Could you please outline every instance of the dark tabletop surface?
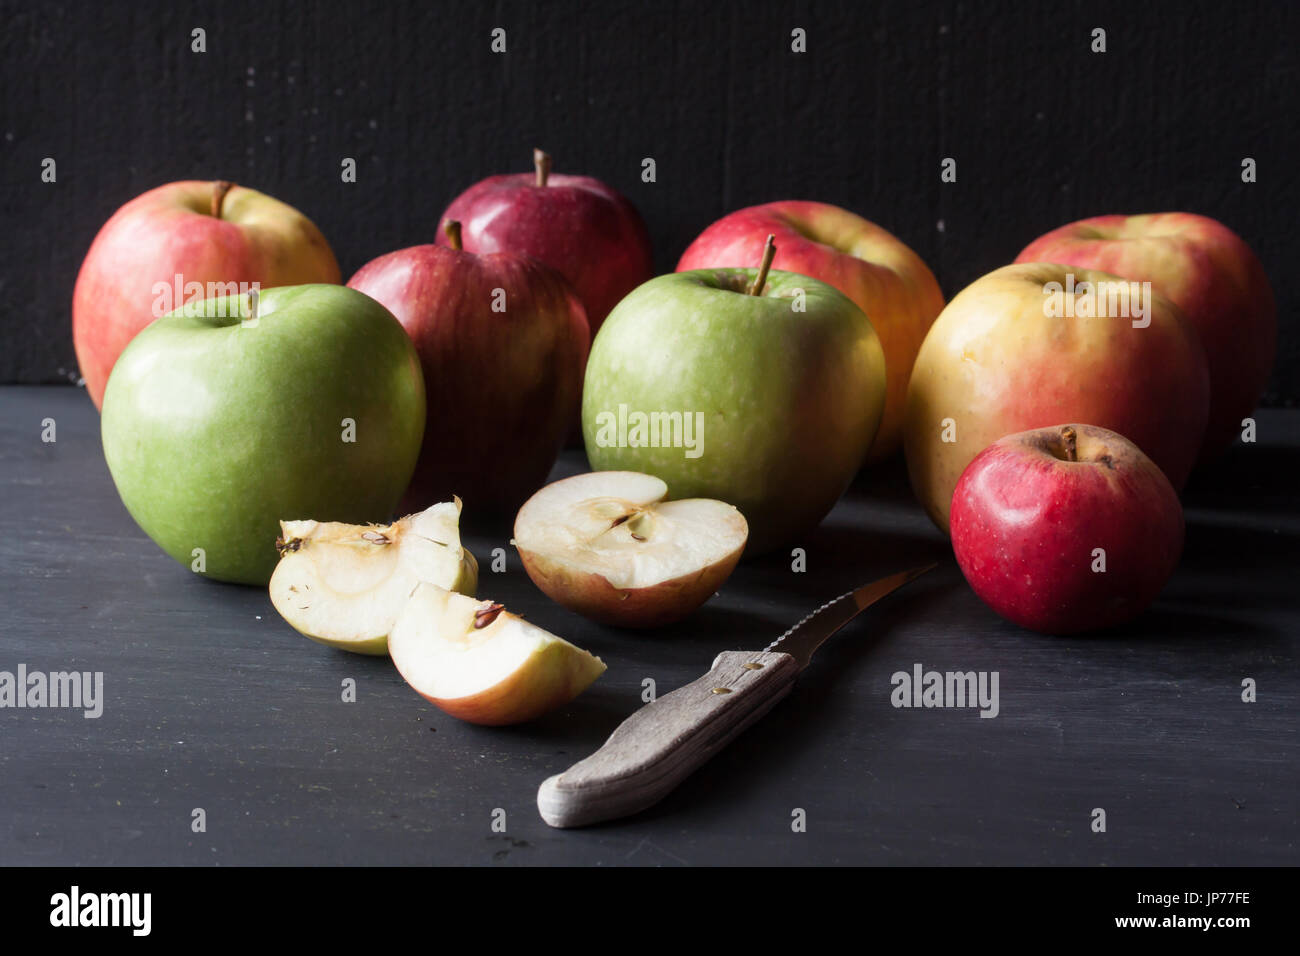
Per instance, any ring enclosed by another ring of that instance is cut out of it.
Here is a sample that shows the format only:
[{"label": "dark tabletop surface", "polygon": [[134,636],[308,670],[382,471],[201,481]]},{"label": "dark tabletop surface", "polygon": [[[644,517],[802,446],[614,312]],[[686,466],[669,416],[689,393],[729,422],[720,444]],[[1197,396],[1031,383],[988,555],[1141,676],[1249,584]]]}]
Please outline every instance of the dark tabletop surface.
[{"label": "dark tabletop surface", "polygon": [[[512,549],[503,574],[488,570],[492,548],[507,546],[508,532],[467,538],[484,569],[479,591],[604,658],[609,671],[570,706],[531,725],[501,729],[464,725],[434,709],[405,684],[388,661],[323,648],[296,634],[274,611],[264,590],[212,583],[173,563],[135,526],[116,495],[101,453],[96,412],[80,388],[0,388],[0,561],[5,605],[0,669],[103,671],[105,704],[98,720],[69,709],[0,709],[0,864],[1172,864],[1295,864],[1300,783],[1297,761],[1297,556],[1300,411],[1260,411],[1258,444],[1238,447],[1194,479],[1186,494],[1188,538],[1182,565],[1156,605],[1138,620],[1106,636],[1046,639],[996,619],[964,584],[946,542],[911,499],[901,463],[862,477],[806,544],[806,572],[779,555],[743,564],[706,607],[678,626],[649,635],[593,625],[548,601],[529,581]],[[640,702],[643,679],[652,678],[660,695],[701,675],[719,650],[759,648],[815,606],[859,583],[938,557],[942,567],[866,614],[824,647],[786,701],[661,804],[637,818],[582,831],[552,831],[536,814],[537,784],[592,751]],[[975,709],[895,709],[890,702],[893,672],[924,669],[999,672],[1000,713],[982,720]],[[586,467],[571,450],[556,467],[556,478]],[[1106,832],[1092,832],[1093,808],[1106,810]],[[40,440],[46,418],[56,421],[56,442]],[[1257,684],[1257,702],[1242,702],[1245,679]],[[341,700],[346,678],[356,681],[356,702]],[[195,808],[205,811],[206,832],[192,830]],[[806,832],[791,828],[797,810],[805,811]]]}]

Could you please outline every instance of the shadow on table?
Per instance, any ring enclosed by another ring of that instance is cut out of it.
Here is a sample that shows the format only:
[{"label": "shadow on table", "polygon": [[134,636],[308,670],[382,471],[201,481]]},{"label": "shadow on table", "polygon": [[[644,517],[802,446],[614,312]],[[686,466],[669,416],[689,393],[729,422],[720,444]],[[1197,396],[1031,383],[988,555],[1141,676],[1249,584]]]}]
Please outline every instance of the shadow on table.
[{"label": "shadow on table", "polygon": [[1196,514],[1188,515],[1182,566],[1216,571],[1227,577],[1242,569],[1295,568],[1296,562],[1298,529],[1278,525],[1274,527],[1235,525],[1214,521]]},{"label": "shadow on table", "polygon": [[1254,447],[1236,446],[1219,458],[1197,469],[1192,475],[1184,491],[1184,502],[1190,508],[1218,508],[1256,512],[1265,509],[1287,515],[1300,514],[1300,496],[1296,495],[1297,475],[1300,470],[1300,447],[1260,446]]},{"label": "shadow on table", "polygon": [[1181,603],[1195,606],[1289,611],[1296,606],[1296,556],[1300,551],[1300,534],[1294,526],[1245,526],[1220,523],[1193,514],[1188,516],[1185,544],[1177,575],[1195,579],[1196,587],[1180,597]]},{"label": "shadow on table", "polygon": [[[644,633],[644,637],[657,642],[702,640],[718,650],[739,649],[765,645],[785,629],[776,612],[766,613],[761,610],[726,606],[714,599],[683,620],[669,626]],[[704,673],[711,661],[700,660],[700,672]]]},{"label": "shadow on table", "polygon": [[[743,562],[737,573],[747,586],[758,584],[778,596],[813,601],[815,606],[849,589],[905,569],[951,558],[951,549],[946,538],[924,532],[917,533],[893,529],[861,528],[836,523],[821,525],[799,543]],[[792,570],[794,546],[804,550],[806,571],[796,573]]]},{"label": "shadow on table", "polygon": [[1186,600],[1180,600],[1180,607],[1157,604],[1129,622],[1098,632],[1068,636],[1070,641],[1078,643],[1097,642],[1118,642],[1146,647],[1157,647],[1163,645],[1185,645],[1190,641],[1228,640],[1234,642],[1248,642],[1257,647],[1262,643],[1289,643],[1289,638],[1279,631],[1240,618],[1183,608]]}]

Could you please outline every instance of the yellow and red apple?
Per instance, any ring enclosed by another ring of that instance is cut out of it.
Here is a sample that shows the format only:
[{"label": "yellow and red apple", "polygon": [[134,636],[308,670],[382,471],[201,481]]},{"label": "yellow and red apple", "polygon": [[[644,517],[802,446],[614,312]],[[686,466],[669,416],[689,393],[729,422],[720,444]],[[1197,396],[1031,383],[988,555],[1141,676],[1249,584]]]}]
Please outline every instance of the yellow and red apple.
[{"label": "yellow and red apple", "polygon": [[294,208],[258,191],[224,182],[184,181],[159,186],[122,206],[99,231],[79,271],[72,303],[74,347],[83,380],[97,408],[101,406],[105,385],[118,356],[135,335],[153,320],[193,300],[246,293],[249,286],[261,288],[315,283],[338,284],[342,278],[332,250],[316,226]]},{"label": "yellow and red apple", "polygon": [[914,492],[936,524],[947,533],[952,494],[964,469],[984,448],[1007,435],[1066,422],[1083,422],[1121,433],[1158,464],[1176,488],[1181,488],[1199,454],[1209,407],[1209,374],[1199,337],[1174,304],[1154,292],[1144,297],[1139,289],[1125,311],[1146,315],[1096,314],[1116,311],[1062,302],[1056,289],[1130,289],[1129,283],[1113,275],[1056,264],[1028,263],[1007,266],[981,277],[957,295],[942,312],[923,342],[910,381],[904,430],[906,458]]},{"label": "yellow and red apple", "polygon": [[1277,323],[1275,298],[1262,265],[1250,247],[1227,226],[1211,218],[1187,212],[1129,216],[1113,215],[1090,218],[1063,226],[1035,240],[1019,255],[1017,262],[1052,262],[1105,271],[1131,280],[1152,282],[1153,289],[1174,302],[1200,336],[1206,353],[1210,378],[1210,411],[1200,457],[1204,461],[1219,452],[1240,432],[1243,418],[1252,412],[1271,374],[1276,347]]},{"label": "yellow and red apple", "polygon": [[717,267],[749,267],[761,260],[766,238],[773,234],[777,250],[772,268],[820,279],[848,296],[867,316],[881,341],[886,367],[886,401],[883,418],[866,459],[873,462],[894,453],[899,447],[908,379],[921,342],[945,304],[942,293],[929,267],[910,247],[883,228],[847,210],[825,203],[791,200],[739,209],[712,224],[688,247],[677,266],[677,272]]}]

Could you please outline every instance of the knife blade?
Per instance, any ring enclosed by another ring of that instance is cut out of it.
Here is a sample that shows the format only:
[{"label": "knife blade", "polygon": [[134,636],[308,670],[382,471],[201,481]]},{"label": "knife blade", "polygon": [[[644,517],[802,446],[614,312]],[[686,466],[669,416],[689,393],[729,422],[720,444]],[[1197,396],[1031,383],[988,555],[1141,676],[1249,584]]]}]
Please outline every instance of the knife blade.
[{"label": "knife blade", "polygon": [[819,646],[868,607],[936,566],[932,564],[898,573],[864,585],[820,606],[761,651],[725,651],[717,656],[707,674],[639,709],[622,723],[598,750],[561,774],[546,779],[538,790],[538,810],[546,824],[559,828],[579,827],[632,815],[658,802],[695,770],[784,698]]}]

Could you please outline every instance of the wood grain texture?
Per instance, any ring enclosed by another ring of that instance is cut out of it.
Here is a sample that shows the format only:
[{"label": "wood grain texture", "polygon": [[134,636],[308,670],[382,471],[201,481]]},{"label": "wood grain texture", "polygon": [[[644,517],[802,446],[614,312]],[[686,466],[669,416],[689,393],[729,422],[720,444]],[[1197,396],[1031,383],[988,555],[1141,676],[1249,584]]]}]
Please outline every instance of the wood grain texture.
[{"label": "wood grain texture", "polygon": [[[1288,277],[1300,254],[1293,212],[1300,204],[1300,184],[1291,173],[1300,145],[1293,110],[1300,4],[1243,1],[1139,4],[1114,0],[1005,5],[824,0],[812,5],[755,1],[699,5],[676,0],[523,3],[162,1],[121,4],[106,18],[98,5],[0,2],[4,179],[0,197],[0,382],[48,382],[76,376],[68,310],[77,269],[96,231],[121,204],[150,187],[185,178],[225,178],[269,192],[307,213],[332,243],[346,277],[376,255],[434,239],[440,213],[455,195],[487,174],[530,170],[533,146],[547,148],[558,170],[598,175],[628,195],[649,222],[659,271],[671,270],[688,243],[715,218],[744,205],[788,198],[822,200],[852,209],[899,235],[931,265],[949,297],[980,275],[1010,261],[1031,239],[1067,221],[1104,213],[1186,209],[1223,219],[1256,247],[1276,288],[1282,325],[1272,403],[1300,398],[1300,293]],[[1258,161],[1258,182],[1242,184],[1239,166],[1246,155]],[[957,159],[958,182],[940,183],[940,161]],[[57,159],[58,184],[40,182],[41,161]],[[208,53],[190,53],[191,30],[206,29]],[[1092,29],[1107,29],[1108,53],[1090,52]],[[357,183],[339,181],[343,157],[357,159]],[[508,53],[491,53],[490,32],[507,29]],[[794,27],[807,30],[807,53],[790,52]],[[656,182],[640,179],[646,157],[657,161]]]},{"label": "wood grain texture", "polygon": [[709,671],[690,683],[644,706],[620,725],[601,748],[563,773],[545,780],[538,792],[538,808],[542,817],[551,827],[578,827],[634,815],[658,802],[790,692],[800,668],[790,655],[758,651],[726,651],[716,657]]},{"label": "wood grain texture", "polygon": [[[1300,623],[1294,582],[1300,543],[1300,413],[1261,412],[1258,445],[1235,447],[1187,488],[1187,546],[1179,569],[1153,608],[1131,624],[1105,635],[1044,639],[999,620],[968,590],[943,540],[913,501],[900,464],[862,476],[818,530],[803,539],[808,571],[796,574],[786,554],[743,563],[715,597],[684,622],[644,636],[594,625],[554,605],[532,585],[508,546],[509,527],[466,536],[483,569],[480,591],[603,658],[610,668],[590,689],[562,710],[521,728],[475,728],[442,715],[405,684],[389,662],[316,646],[279,619],[264,591],[203,581],[162,554],[133,523],[116,496],[100,451],[97,417],[84,391],[66,387],[0,388],[0,667],[103,671],[106,702],[98,720],[67,710],[0,709],[0,864],[352,864],[601,865],[842,864],[1294,865],[1300,786]],[[537,786],[592,752],[641,704],[646,679],[666,691],[692,681],[720,650],[766,643],[828,598],[882,575],[937,559],[944,564],[868,612],[823,646],[782,704],[649,810],[623,821],[580,830],[553,830],[537,815]],[[972,710],[893,708],[891,676],[918,663],[937,670],[999,671],[999,717],[983,720]],[[570,452],[552,474],[559,479],[584,467]],[[1108,810],[1107,833],[1090,832],[1091,810]],[[1247,677],[1259,686],[1256,704],[1240,700]],[[57,442],[40,441],[45,418],[57,422]],[[508,553],[505,572],[490,570],[496,546]],[[344,680],[356,681],[356,703],[341,700]],[[206,831],[191,829],[194,809],[206,810]],[[806,832],[792,832],[792,813],[806,812]]]}]

